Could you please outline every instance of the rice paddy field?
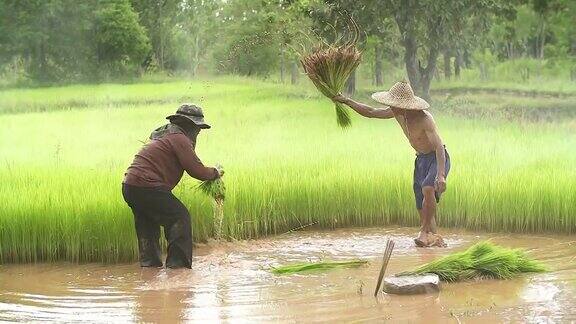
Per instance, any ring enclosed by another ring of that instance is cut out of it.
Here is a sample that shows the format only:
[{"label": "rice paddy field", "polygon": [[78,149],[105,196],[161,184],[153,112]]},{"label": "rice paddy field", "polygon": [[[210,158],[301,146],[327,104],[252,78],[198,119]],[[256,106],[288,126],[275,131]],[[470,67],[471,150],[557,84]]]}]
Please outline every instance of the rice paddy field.
[{"label": "rice paddy field", "polygon": [[[414,204],[411,182],[414,154],[398,125],[393,120],[372,120],[353,115],[352,126],[345,130],[338,128],[332,103],[319,95],[311,85],[291,86],[243,78],[229,77],[159,83],[83,85],[49,88],[4,90],[0,92],[0,238],[0,263],[49,261],[98,262],[135,261],[138,255],[131,212],[122,199],[121,186],[124,171],[151,131],[165,122],[164,117],[176,110],[180,102],[194,102],[200,104],[213,128],[200,134],[196,151],[206,165],[220,163],[225,167],[226,199],[224,210],[223,237],[230,240],[259,238],[312,224],[318,228],[397,225],[416,226],[420,223]],[[438,219],[440,226],[494,232],[575,234],[576,230],[576,121],[571,111],[576,111],[576,98],[570,95],[547,97],[459,92],[455,94],[438,91],[431,109],[452,159],[447,191],[442,197]],[[174,192],[188,207],[192,215],[194,241],[205,242],[213,232],[213,203],[196,190],[198,181],[185,177]],[[367,102],[369,90],[362,90],[357,98]]]}]

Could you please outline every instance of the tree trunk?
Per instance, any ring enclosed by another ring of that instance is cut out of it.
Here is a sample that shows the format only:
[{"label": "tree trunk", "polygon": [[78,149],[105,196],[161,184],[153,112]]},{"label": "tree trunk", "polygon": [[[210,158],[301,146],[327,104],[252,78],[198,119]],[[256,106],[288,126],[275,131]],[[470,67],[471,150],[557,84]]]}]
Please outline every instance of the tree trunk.
[{"label": "tree trunk", "polygon": [[192,77],[195,77],[197,73],[198,68],[200,59],[200,50],[201,52],[200,45],[200,38],[199,33],[196,33],[194,37],[194,48],[191,52],[191,73]]},{"label": "tree trunk", "polygon": [[298,64],[297,60],[293,60],[291,66],[291,84],[293,85],[297,84],[298,80]]},{"label": "tree trunk", "polygon": [[395,15],[395,19],[402,37],[402,44],[405,48],[404,57],[405,64],[408,77],[415,94],[429,101],[430,97],[429,91],[431,81],[436,69],[436,61],[439,54],[439,50],[435,45],[428,49],[427,66],[423,68],[417,58],[418,44],[416,40],[416,33],[414,21],[414,10],[418,5],[417,1],[404,0]]},{"label": "tree trunk", "polygon": [[417,43],[413,37],[406,37],[404,43],[405,50],[404,59],[408,78],[411,85],[415,93],[420,93],[420,77],[418,68],[417,53]]},{"label": "tree trunk", "polygon": [[375,60],[374,73],[374,77],[375,85],[379,87],[383,85],[382,70],[382,47],[380,42],[378,42],[375,47]]},{"label": "tree trunk", "polygon": [[512,41],[508,41],[506,44],[507,56],[508,59],[514,59],[515,57],[515,51],[514,44]]},{"label": "tree trunk", "polygon": [[[425,69],[421,69],[421,92],[418,94],[425,100],[431,103],[430,88],[432,78],[436,69],[436,61],[438,54],[438,52],[432,49],[429,54],[429,59],[427,67]],[[430,59],[433,57],[433,60]]]},{"label": "tree trunk", "polygon": [[463,58],[462,62],[463,62],[462,66],[465,68],[470,68],[471,64],[470,55],[469,51],[466,49],[465,49],[463,54]]},{"label": "tree trunk", "polygon": [[346,83],[345,90],[346,95],[348,96],[352,96],[355,94],[356,86],[356,70],[354,70],[348,79]]},{"label": "tree trunk", "polygon": [[539,40],[538,45],[538,58],[540,59],[544,59],[544,50],[546,34],[546,23],[544,19],[546,18],[542,17],[541,19],[542,19],[540,30]]},{"label": "tree trunk", "polygon": [[436,69],[436,62],[439,52],[437,48],[431,48],[428,54],[427,63],[427,67],[422,67],[420,63],[417,59],[417,44],[414,38],[408,37],[405,42],[405,62],[408,76],[411,85],[416,95],[417,95],[428,101],[431,101],[429,90],[430,90],[430,85]]},{"label": "tree trunk", "polygon": [[488,74],[486,66],[484,62],[479,63],[480,75],[482,81],[487,81],[488,79]]},{"label": "tree trunk", "polygon": [[163,72],[164,68],[164,38],[162,24],[163,26],[162,15],[162,6],[159,2],[158,7],[158,30],[159,40],[158,59],[160,68]]},{"label": "tree trunk", "polygon": [[282,84],[284,83],[285,73],[285,52],[283,47],[283,45],[281,49],[280,64],[280,80]]},{"label": "tree trunk", "polygon": [[460,49],[456,49],[456,54],[454,62],[454,73],[456,78],[458,78],[460,77],[461,67],[463,62],[461,61],[463,60],[462,56],[462,52]]},{"label": "tree trunk", "polygon": [[445,49],[443,54],[444,62],[444,76],[446,80],[450,80],[451,76],[451,69],[450,58],[451,60],[450,51],[447,49]]}]

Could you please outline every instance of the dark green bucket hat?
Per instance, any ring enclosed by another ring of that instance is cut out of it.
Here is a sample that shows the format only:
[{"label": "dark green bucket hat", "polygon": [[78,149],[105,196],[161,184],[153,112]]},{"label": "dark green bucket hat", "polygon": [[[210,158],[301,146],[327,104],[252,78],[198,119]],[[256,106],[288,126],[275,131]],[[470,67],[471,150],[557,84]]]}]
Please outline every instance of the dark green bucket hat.
[{"label": "dark green bucket hat", "polygon": [[212,127],[205,122],[203,113],[202,109],[198,106],[189,103],[185,103],[180,106],[176,112],[176,113],[165,118],[170,120],[178,118],[185,118],[191,121],[198,126],[203,129],[208,129]]}]

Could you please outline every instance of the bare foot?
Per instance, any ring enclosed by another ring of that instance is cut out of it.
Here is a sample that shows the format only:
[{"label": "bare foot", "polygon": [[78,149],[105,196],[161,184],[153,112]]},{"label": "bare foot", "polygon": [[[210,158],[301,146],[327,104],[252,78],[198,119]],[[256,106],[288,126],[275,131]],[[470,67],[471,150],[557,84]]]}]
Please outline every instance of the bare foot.
[{"label": "bare foot", "polygon": [[428,240],[428,235],[426,232],[422,231],[421,231],[418,237],[419,238],[415,238],[414,241],[417,247],[426,247],[429,245]]},{"label": "bare foot", "polygon": [[428,246],[433,247],[440,247],[444,248],[448,246],[447,245],[441,236],[437,234],[431,234],[430,233],[429,238]]}]

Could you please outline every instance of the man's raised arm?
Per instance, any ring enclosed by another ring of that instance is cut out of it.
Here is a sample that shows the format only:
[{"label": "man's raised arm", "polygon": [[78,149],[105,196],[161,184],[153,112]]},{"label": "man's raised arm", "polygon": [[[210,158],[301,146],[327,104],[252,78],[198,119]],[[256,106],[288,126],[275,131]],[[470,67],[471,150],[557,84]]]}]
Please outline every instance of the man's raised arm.
[{"label": "man's raised arm", "polygon": [[349,98],[347,98],[341,95],[337,95],[331,100],[341,103],[345,104],[354,110],[359,114],[365,117],[370,118],[388,119],[394,117],[392,110],[389,108],[375,108],[355,101]]}]

